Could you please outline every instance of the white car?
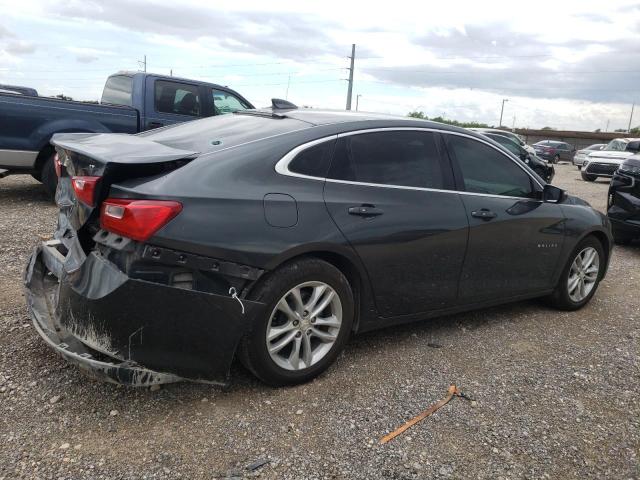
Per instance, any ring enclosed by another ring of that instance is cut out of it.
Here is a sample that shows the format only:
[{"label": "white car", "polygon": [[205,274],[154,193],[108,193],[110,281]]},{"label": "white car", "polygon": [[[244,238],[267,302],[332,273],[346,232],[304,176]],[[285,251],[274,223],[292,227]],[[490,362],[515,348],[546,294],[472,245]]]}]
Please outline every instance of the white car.
[{"label": "white car", "polygon": [[614,173],[623,162],[628,158],[640,152],[640,138],[620,138],[610,141],[603,150],[590,153],[584,161],[581,173],[582,179],[586,181],[594,181],[599,177],[612,177]]},{"label": "white car", "polygon": [[587,147],[576,152],[572,161],[574,165],[578,167],[579,171],[581,169],[588,155],[593,152],[603,150],[607,144],[594,144]]}]

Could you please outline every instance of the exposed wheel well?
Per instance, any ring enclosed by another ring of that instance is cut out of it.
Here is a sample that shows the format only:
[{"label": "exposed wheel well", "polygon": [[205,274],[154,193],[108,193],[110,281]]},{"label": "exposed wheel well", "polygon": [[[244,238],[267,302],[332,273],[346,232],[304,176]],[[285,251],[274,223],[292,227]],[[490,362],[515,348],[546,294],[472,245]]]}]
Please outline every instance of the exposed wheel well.
[{"label": "exposed wheel well", "polygon": [[[360,320],[360,314],[363,307],[362,303],[363,299],[363,285],[361,275],[358,269],[351,260],[335,252],[321,251],[316,252],[308,252],[292,258],[288,259],[286,263],[294,262],[306,258],[317,258],[329,263],[338,269],[348,280],[353,292],[355,310],[354,315],[353,330],[358,331]],[[249,293],[259,284],[260,280],[251,286]]]}]

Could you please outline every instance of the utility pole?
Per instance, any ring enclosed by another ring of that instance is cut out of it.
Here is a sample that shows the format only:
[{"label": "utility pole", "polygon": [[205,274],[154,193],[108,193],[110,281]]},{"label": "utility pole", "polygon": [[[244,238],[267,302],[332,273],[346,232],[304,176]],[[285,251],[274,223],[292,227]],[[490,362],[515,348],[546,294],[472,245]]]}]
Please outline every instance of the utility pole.
[{"label": "utility pole", "polygon": [[631,128],[632,120],[634,112],[635,102],[632,105],[632,107],[629,120],[628,129],[627,131],[630,132]]},{"label": "utility pole", "polygon": [[515,115],[513,116],[512,131],[515,131],[515,125],[516,117]]},{"label": "utility pole", "polygon": [[288,100],[288,94],[290,85],[290,81],[291,75],[288,75],[288,79],[286,91],[285,99]]},{"label": "utility pole", "polygon": [[361,94],[357,94],[356,97],[356,106],[355,110],[358,111],[359,105],[359,98],[363,95]]},{"label": "utility pole", "polygon": [[170,76],[172,77],[173,76],[172,69],[170,69]]},{"label": "utility pole", "polygon": [[349,111],[351,110],[352,91],[353,87],[354,62],[355,58],[355,49],[356,45],[352,43],[352,50],[350,58],[349,76],[348,83],[348,88],[346,104],[346,110]]},{"label": "utility pole", "polygon": [[606,126],[604,131],[606,132],[604,133],[608,132],[610,121],[608,118],[607,121]]},{"label": "utility pole", "polygon": [[138,61],[139,64],[143,66],[143,71],[146,72],[147,70],[147,64],[146,53],[144,56],[144,60],[142,61]]},{"label": "utility pole", "polygon": [[502,102],[501,112],[500,116],[499,129],[502,125],[502,123],[504,108],[504,104],[509,100],[507,99],[503,99]]}]

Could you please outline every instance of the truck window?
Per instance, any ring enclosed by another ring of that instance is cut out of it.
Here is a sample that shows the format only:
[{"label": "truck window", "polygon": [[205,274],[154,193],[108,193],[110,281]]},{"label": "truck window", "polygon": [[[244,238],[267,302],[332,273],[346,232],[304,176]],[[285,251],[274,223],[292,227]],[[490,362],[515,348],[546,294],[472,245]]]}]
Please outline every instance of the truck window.
[{"label": "truck window", "polygon": [[214,114],[216,115],[232,113],[250,108],[247,104],[232,94],[221,90],[211,89],[214,105]]},{"label": "truck window", "polygon": [[155,108],[157,112],[194,116],[200,116],[200,101],[197,86],[162,80],[155,81]]},{"label": "truck window", "polygon": [[132,106],[132,77],[124,75],[110,76],[107,80],[103,91],[101,103],[119,105]]}]

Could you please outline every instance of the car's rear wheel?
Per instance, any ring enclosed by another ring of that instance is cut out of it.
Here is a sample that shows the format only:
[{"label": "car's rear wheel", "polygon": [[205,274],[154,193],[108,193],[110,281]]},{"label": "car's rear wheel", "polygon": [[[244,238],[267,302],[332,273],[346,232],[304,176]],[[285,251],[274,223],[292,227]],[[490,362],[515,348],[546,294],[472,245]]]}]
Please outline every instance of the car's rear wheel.
[{"label": "car's rear wheel", "polygon": [[564,310],[576,310],[587,304],[595,293],[601,280],[606,262],[602,245],[594,236],[588,236],[579,243],[571,254],[554,291],[549,298],[550,303],[555,307]]},{"label": "car's rear wheel", "polygon": [[597,176],[596,175],[588,174],[583,171],[582,170],[581,175],[582,179],[586,181],[592,182],[596,180],[597,178]]},{"label": "car's rear wheel", "polygon": [[266,303],[267,307],[264,316],[255,319],[240,347],[240,358],[243,364],[265,383],[276,386],[302,383],[314,378],[328,368],[343,348],[349,336],[353,324],[354,308],[353,294],[348,281],[342,273],[332,265],[321,260],[308,258],[287,264],[275,271],[252,292],[251,298]]},{"label": "car's rear wheel", "polygon": [[557,164],[559,162],[560,158],[561,157],[557,154],[556,154],[553,159],[553,163]]}]

